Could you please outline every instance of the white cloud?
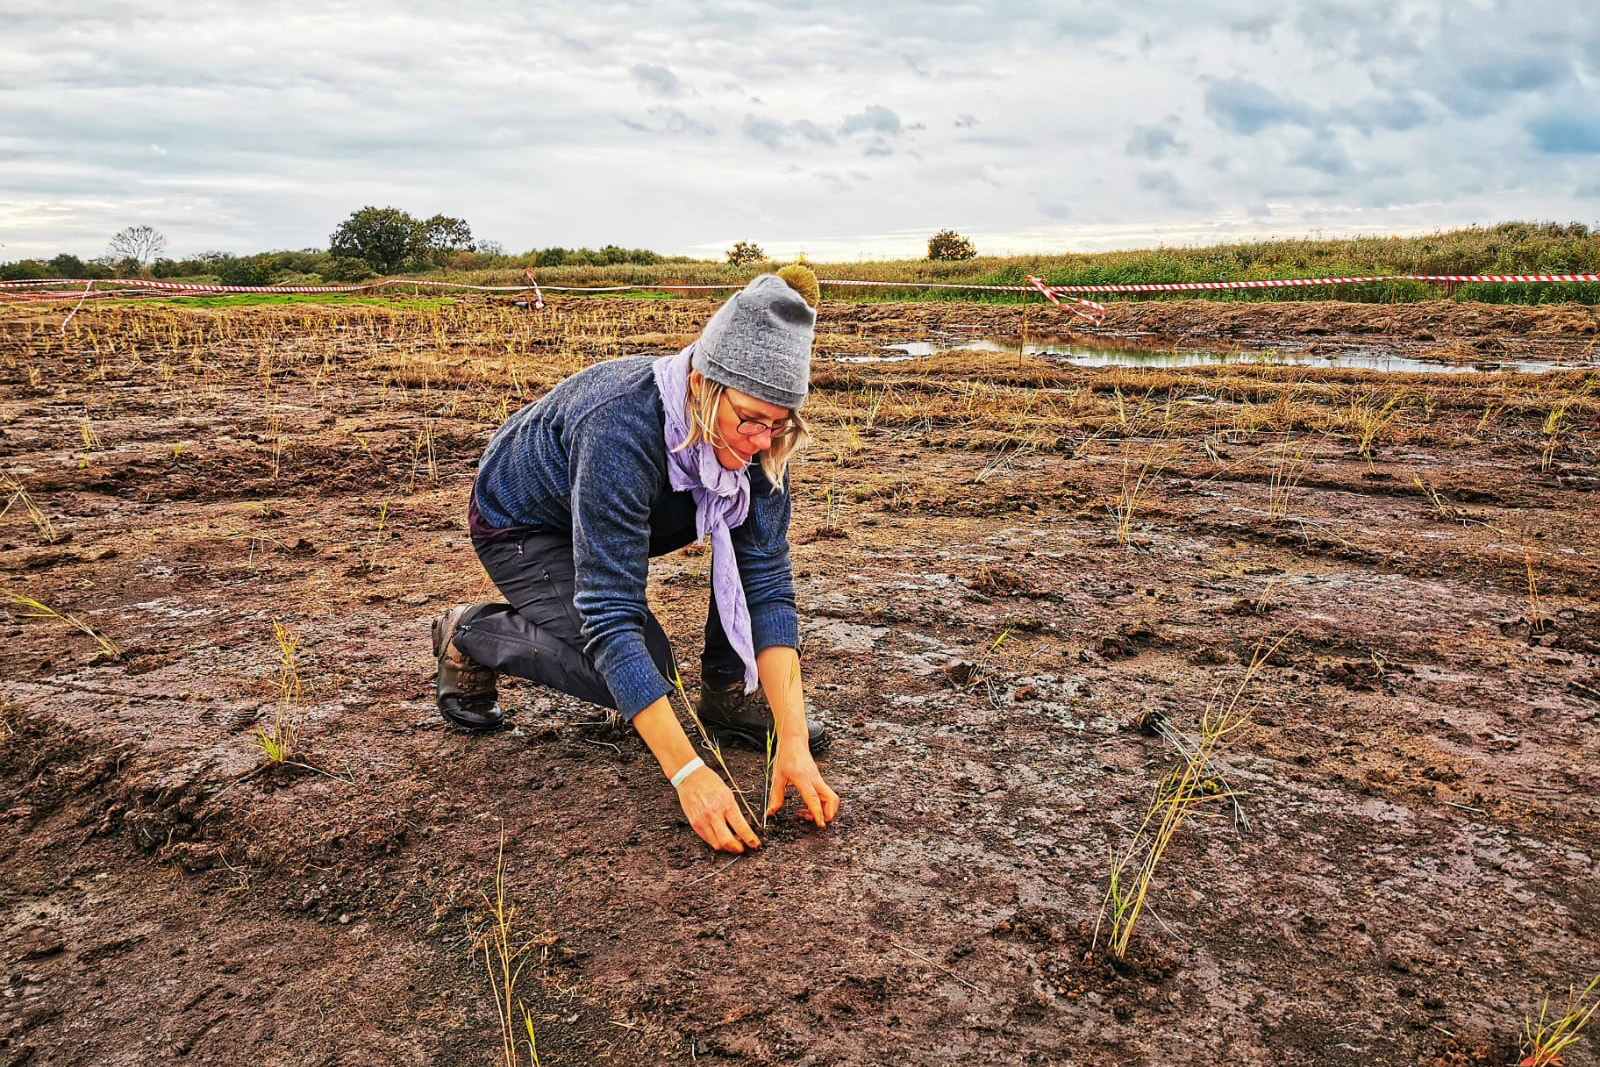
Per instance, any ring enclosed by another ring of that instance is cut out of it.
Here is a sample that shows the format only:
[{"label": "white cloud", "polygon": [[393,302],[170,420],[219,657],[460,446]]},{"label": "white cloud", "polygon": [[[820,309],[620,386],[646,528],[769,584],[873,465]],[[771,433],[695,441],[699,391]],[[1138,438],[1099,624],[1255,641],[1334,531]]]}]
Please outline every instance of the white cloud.
[{"label": "white cloud", "polygon": [[172,253],[321,245],[339,220],[366,203],[459,216],[509,248],[615,243],[718,255],[733,238],[757,239],[768,249],[923,252],[928,234],[959,217],[984,250],[1038,250],[1302,231],[1412,229],[1525,217],[1591,220],[1600,99],[1600,10],[1588,0],[1527,0],[1514,7],[1468,0],[1164,0],[1142,7],[1092,0],[1063,9],[1024,0],[746,3],[735,6],[672,0],[513,5],[425,0],[403,6],[290,0],[270,6],[218,0],[198,19],[188,10],[88,0],[63,10],[0,0],[7,32],[0,40],[0,256],[98,254],[117,228],[146,222],[166,232]]},{"label": "white cloud", "polygon": [[683,89],[682,84],[670,69],[663,66],[648,64],[637,64],[631,68],[631,74],[645,88],[660,95],[670,97],[678,95]]},{"label": "white cloud", "polygon": [[840,133],[847,136],[861,132],[869,132],[885,137],[897,136],[905,130],[899,117],[891,108],[877,104],[873,104],[860,111],[845,116],[840,125]]}]

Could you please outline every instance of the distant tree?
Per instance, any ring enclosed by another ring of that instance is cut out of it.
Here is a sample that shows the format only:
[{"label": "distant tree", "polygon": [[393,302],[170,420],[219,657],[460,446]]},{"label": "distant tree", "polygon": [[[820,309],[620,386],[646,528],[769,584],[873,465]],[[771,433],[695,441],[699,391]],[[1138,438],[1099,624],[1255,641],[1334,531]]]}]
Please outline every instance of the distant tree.
[{"label": "distant tree", "polygon": [[471,227],[462,219],[438,215],[421,221],[396,208],[368,206],[354,213],[339,226],[330,237],[330,252],[336,257],[363,261],[376,272],[383,274],[393,273],[414,262],[428,261],[436,265],[447,263],[460,253],[473,250]]},{"label": "distant tree", "polygon": [[758,244],[741,240],[736,242],[726,253],[727,263],[738,266],[747,266],[764,261],[767,257],[765,252]]},{"label": "distant tree", "polygon": [[234,257],[220,264],[217,273],[222,284],[233,286],[265,286],[270,284],[272,271],[271,255],[263,254],[245,257]]},{"label": "distant tree", "polygon": [[60,277],[74,279],[84,277],[84,263],[78,256],[62,253],[50,260],[50,266]]},{"label": "distant tree", "polygon": [[423,232],[421,224],[406,212],[390,207],[381,208],[369,206],[355,212],[330,235],[330,251],[336,256],[361,260],[381,275],[393,273],[423,252]]},{"label": "distant tree", "polygon": [[486,256],[501,257],[506,255],[505,247],[502,242],[491,240],[479,240],[476,244],[476,251]]},{"label": "distant tree", "polygon": [[117,261],[134,260],[140,268],[160,254],[166,248],[166,238],[151,226],[139,225],[126,228],[113,235],[108,246],[107,255]]},{"label": "distant tree", "polygon": [[359,282],[371,277],[374,273],[371,268],[364,260],[349,257],[331,256],[318,272],[321,278],[330,282]]},{"label": "distant tree", "polygon": [[16,262],[0,264],[0,281],[27,280],[44,278],[50,276],[50,269],[46,264],[36,260],[25,259]]},{"label": "distant tree", "polygon": [[956,261],[970,259],[976,257],[976,251],[971,240],[949,229],[944,229],[929,238],[927,259],[932,260]]},{"label": "distant tree", "polygon": [[437,215],[420,223],[419,239],[424,253],[436,261],[441,254],[473,250],[473,235],[465,220]]}]

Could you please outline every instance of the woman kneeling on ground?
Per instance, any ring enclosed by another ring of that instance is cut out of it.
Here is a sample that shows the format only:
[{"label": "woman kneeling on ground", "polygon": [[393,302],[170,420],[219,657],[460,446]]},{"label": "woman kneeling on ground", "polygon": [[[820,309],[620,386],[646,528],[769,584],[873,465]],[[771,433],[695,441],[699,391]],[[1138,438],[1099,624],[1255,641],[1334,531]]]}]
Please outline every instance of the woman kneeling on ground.
[{"label": "woman kneeling on ground", "polygon": [[[706,625],[698,717],[721,740],[764,751],[770,731],[777,738],[769,815],[779,810],[791,785],[804,801],[800,815],[822,828],[836,816],[840,800],[819,773],[813,756],[829,742],[823,727],[807,723],[798,658],[798,625],[788,551],[788,461],[807,436],[798,410],[807,394],[818,282],[807,268],[786,268],[782,275],[760,275],[718,309],[696,341],[675,355],[623,357],[587,367],[511,417],[493,436],[480,463],[467,514],[475,551],[507,603],[457,606],[432,624],[439,711],[455,726],[489,730],[503,724],[494,678],[500,670],[614,709],[638,731],[674,787],[691,826],[711,847],[738,853],[760,843],[724,781],[700,759],[668,701],[678,675],[668,637],[645,603],[648,560],[709,536],[712,548],[712,595]],[[768,707],[752,696],[758,682]]]}]

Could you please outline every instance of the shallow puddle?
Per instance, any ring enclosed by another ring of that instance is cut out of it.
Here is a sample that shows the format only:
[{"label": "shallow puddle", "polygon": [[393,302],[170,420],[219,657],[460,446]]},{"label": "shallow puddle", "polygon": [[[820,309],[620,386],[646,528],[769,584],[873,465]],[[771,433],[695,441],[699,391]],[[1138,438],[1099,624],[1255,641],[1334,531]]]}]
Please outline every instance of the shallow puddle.
[{"label": "shallow puddle", "polygon": [[903,362],[953,351],[983,352],[1015,356],[1040,355],[1077,366],[1094,367],[1177,368],[1214,365],[1266,365],[1320,368],[1352,368],[1382,372],[1407,373],[1547,372],[1560,367],[1554,360],[1484,361],[1467,364],[1454,364],[1402,357],[1371,349],[1331,354],[1315,354],[1277,349],[1225,352],[1201,349],[1151,350],[1094,347],[1056,343],[1014,343],[983,339],[951,345],[925,341],[902,342],[883,346],[885,355],[839,357],[838,362],[869,363]]}]

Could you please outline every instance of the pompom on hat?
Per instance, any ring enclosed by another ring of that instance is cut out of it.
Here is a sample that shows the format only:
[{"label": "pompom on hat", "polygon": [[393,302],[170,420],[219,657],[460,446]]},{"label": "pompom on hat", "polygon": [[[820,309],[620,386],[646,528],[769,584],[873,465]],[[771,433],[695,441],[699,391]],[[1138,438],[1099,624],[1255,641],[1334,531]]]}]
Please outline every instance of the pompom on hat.
[{"label": "pompom on hat", "polygon": [[696,343],[692,366],[709,380],[738,390],[764,402],[793,410],[802,406],[807,392],[819,287],[815,274],[805,266],[790,266],[775,274],[761,274],[730,298],[713,315]]}]

